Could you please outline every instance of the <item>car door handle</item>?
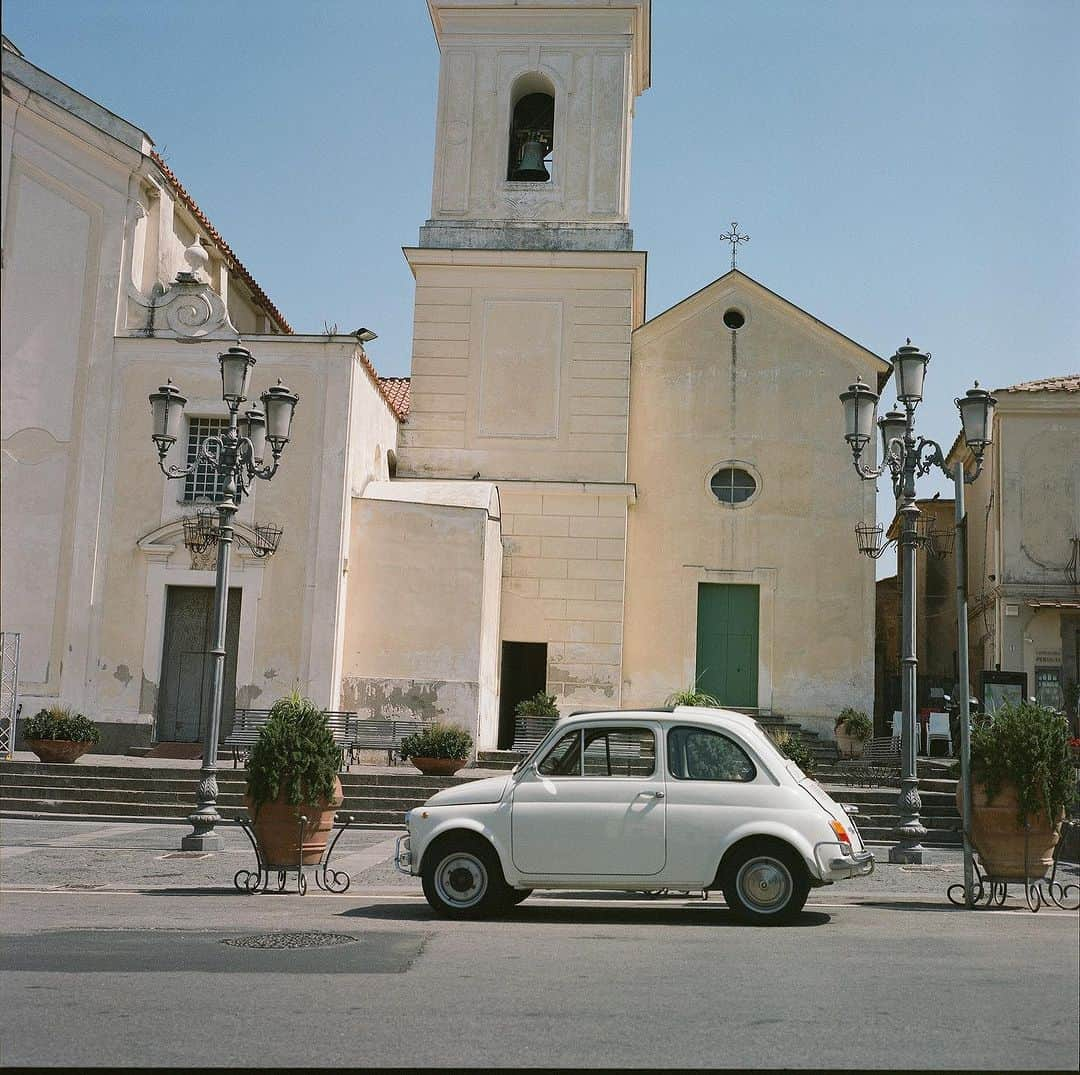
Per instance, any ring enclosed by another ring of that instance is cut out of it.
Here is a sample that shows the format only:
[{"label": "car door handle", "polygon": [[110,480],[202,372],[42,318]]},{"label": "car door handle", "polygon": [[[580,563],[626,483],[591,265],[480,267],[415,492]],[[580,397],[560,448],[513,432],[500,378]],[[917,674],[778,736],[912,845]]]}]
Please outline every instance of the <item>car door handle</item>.
[{"label": "car door handle", "polygon": [[651,797],[658,799],[663,799],[665,795],[664,791],[644,790],[638,793],[641,795]]}]

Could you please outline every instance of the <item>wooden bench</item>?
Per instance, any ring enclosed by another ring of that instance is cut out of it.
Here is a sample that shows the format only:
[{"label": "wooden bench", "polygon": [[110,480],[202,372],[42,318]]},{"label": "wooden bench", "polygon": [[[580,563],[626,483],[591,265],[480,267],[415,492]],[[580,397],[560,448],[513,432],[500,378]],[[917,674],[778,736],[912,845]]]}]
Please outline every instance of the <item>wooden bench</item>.
[{"label": "wooden bench", "polygon": [[[242,753],[245,759],[257,740],[261,729],[268,719],[271,711],[266,709],[237,708],[234,713],[233,728],[223,741],[223,745],[232,751],[234,768],[238,768]],[[355,754],[356,749],[350,727],[356,714],[338,711],[327,712],[328,722],[332,731],[335,743],[342,751],[346,772],[356,759]]]}]

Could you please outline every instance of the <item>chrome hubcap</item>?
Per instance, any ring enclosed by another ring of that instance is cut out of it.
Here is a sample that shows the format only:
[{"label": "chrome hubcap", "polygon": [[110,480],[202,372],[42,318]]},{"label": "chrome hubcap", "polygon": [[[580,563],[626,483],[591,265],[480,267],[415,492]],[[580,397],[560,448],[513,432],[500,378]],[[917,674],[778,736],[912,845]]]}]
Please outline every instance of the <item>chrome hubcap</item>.
[{"label": "chrome hubcap", "polygon": [[736,877],[736,885],[739,895],[749,907],[760,913],[774,913],[783,909],[790,901],[794,888],[791,875],[784,862],[770,857],[758,857],[748,861],[741,866]]},{"label": "chrome hubcap", "polygon": [[481,899],[486,891],[488,882],[486,870],[482,862],[473,855],[463,852],[456,852],[444,859],[440,864],[435,875],[435,885],[439,895],[446,903],[461,908],[473,906]]}]

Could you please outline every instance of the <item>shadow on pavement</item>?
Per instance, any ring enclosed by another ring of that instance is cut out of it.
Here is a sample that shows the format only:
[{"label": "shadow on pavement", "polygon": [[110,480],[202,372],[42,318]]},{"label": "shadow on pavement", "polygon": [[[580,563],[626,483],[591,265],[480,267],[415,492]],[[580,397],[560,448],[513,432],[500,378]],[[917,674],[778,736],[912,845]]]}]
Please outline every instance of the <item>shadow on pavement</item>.
[{"label": "shadow on pavement", "polygon": [[[693,926],[730,927],[743,927],[724,906],[657,909],[606,906],[602,907],[562,907],[522,905],[510,912],[498,916],[496,921],[529,923]],[[343,917],[355,917],[386,921],[434,921],[439,917],[426,905],[412,901],[401,904],[384,903],[353,908],[338,913]],[[817,911],[804,911],[791,923],[773,928],[804,928],[826,925],[832,920],[829,914]]]}]

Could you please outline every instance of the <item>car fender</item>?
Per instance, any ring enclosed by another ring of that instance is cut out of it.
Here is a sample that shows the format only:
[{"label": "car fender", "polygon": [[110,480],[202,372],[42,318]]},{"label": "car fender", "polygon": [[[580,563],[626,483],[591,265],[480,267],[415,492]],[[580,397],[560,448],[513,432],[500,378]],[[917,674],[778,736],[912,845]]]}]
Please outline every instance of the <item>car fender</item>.
[{"label": "car fender", "polygon": [[744,823],[728,833],[720,845],[717,861],[717,867],[731,848],[739,842],[749,838],[760,837],[772,837],[783,841],[797,851],[803,860],[810,876],[816,880],[821,880],[821,870],[815,856],[814,843],[796,828],[776,821],[762,820],[755,820]]},{"label": "car fender", "polygon": [[434,840],[450,832],[469,832],[483,837],[494,849],[499,858],[505,878],[512,870],[508,870],[509,858],[498,837],[496,830],[484,820],[474,817],[451,816],[440,820],[436,824],[424,837],[422,844],[418,849],[414,848],[414,853],[417,857],[417,871],[422,870],[424,855]]}]

